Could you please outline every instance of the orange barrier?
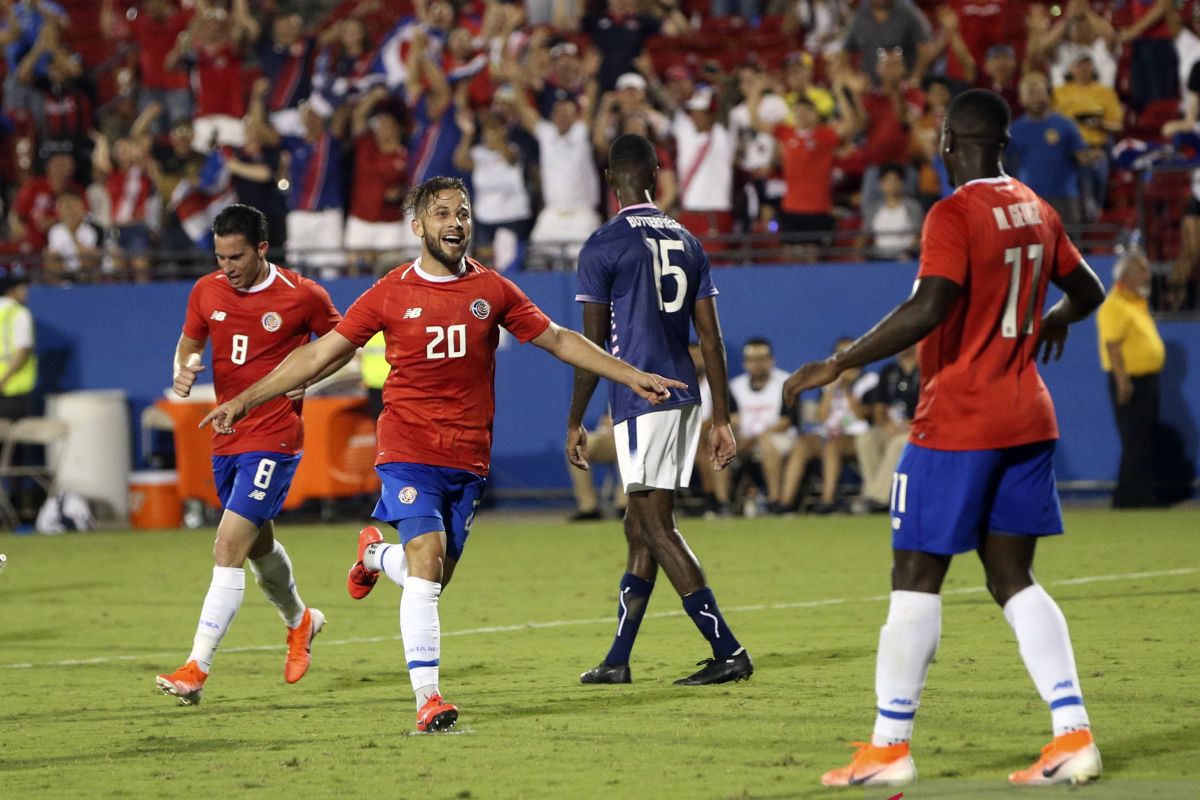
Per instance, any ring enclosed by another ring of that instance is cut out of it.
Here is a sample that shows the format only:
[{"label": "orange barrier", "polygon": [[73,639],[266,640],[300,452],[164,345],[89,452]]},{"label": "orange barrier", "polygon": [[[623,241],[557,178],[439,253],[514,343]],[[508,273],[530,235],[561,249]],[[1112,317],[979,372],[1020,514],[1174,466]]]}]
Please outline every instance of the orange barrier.
[{"label": "orange barrier", "polygon": [[[375,453],[375,422],[366,412],[366,399],[357,397],[317,397],[304,400],[305,444],[304,453],[283,508],[294,509],[309,499],[329,499],[376,493],[380,485],[373,468]],[[213,480],[211,461],[211,428],[200,429],[196,426],[215,404],[203,402],[174,402],[159,399],[155,405],[170,416],[173,422],[179,497],[187,499],[198,499],[215,508],[220,507]]]}]

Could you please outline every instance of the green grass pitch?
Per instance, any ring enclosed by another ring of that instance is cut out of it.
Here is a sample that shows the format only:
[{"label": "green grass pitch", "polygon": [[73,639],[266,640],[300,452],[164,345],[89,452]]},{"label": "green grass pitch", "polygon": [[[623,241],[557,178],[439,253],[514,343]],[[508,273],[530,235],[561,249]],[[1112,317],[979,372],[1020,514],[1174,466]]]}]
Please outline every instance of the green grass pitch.
[{"label": "green grass pitch", "polygon": [[[363,602],[349,599],[343,581],[354,551],[355,526],[281,526],[304,600],[326,612],[329,625],[314,643],[314,664],[304,681],[289,687],[282,678],[284,628],[254,585],[218,655],[201,707],[179,707],[153,689],[153,675],[177,667],[187,654],[210,572],[211,532],[103,533],[57,537],[0,536],[9,567],[0,576],[0,797],[7,798],[477,798],[889,798],[901,790],[823,790],[819,774],[848,760],[847,741],[869,737],[873,716],[874,652],[887,604],[889,552],[885,517],[681,521],[735,632],[752,653],[758,671],[747,684],[689,688],[671,685],[709,653],[665,580],[661,581],[634,653],[631,687],[584,687],[576,677],[603,657],[612,635],[616,588],[625,560],[617,522],[567,525],[554,518],[483,516],[477,522],[466,556],[442,601],[442,691],[462,712],[452,735],[413,736],[414,709],[398,637],[398,589],[384,579]],[[1083,688],[1107,772],[1099,784],[1077,789],[1009,790],[1005,775],[1029,764],[1049,737],[1049,714],[1032,687],[1003,616],[982,591],[982,572],[974,557],[960,557],[947,579],[942,643],[919,714],[913,747],[921,782],[903,789],[904,799],[997,797],[1200,798],[1200,510],[1158,512],[1069,511],[1069,535],[1044,542],[1038,560],[1039,577],[1063,608],[1071,627]]]}]

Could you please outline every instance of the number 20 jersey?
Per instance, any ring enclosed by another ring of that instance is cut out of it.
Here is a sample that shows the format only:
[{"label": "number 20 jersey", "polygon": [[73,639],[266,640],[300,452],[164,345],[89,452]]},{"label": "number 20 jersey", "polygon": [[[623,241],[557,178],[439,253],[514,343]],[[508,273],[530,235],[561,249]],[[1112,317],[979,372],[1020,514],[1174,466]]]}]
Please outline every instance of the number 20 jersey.
[{"label": "number 20 jersey", "polygon": [[970,181],[933,206],[925,222],[918,278],[941,277],[956,282],[963,290],[944,321],[919,343],[920,395],[909,441],[925,447],[947,450],[999,449],[1059,438],[1052,399],[1036,368],[1037,340],[1049,281],[1070,274],[1083,259],[1068,237],[1057,212],[1023,183],[1008,177]]},{"label": "number 20 jersey", "polygon": [[[307,343],[313,334],[320,336],[332,330],[341,318],[324,287],[292,271],[269,264],[266,279],[245,292],[233,288],[220,270],[199,278],[190,293],[183,334],[195,340],[211,339],[213,378],[219,403],[228,401],[273,370],[293,350]],[[279,396],[254,409],[235,425],[235,435],[213,434],[213,455],[226,455],[250,452],[299,453],[303,440],[301,404]]]},{"label": "number 20 jersey", "polygon": [[649,412],[700,403],[698,380],[688,349],[696,300],[719,294],[711,280],[709,260],[698,240],[675,220],[649,204],[627,206],[590,236],[579,255],[577,302],[611,305],[611,329],[607,344],[609,353],[638,368],[688,383],[687,389],[670,389],[671,399],[654,407],[623,385],[610,383],[610,408],[614,424]]}]

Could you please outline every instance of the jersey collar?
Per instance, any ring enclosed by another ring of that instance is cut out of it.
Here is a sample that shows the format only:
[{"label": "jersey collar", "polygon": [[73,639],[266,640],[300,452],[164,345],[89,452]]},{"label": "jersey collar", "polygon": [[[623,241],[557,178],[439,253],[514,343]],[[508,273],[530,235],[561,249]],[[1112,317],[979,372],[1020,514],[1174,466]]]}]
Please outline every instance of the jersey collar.
[{"label": "jersey collar", "polygon": [[278,275],[277,267],[272,263],[268,262],[268,274],[265,280],[245,290],[239,290],[246,294],[257,293],[265,290],[272,285]]},{"label": "jersey collar", "polygon": [[651,203],[640,203],[638,204],[628,205],[619,209],[618,214],[622,214],[628,211],[643,210],[647,210],[651,209],[656,211],[660,209],[655,204]]},{"label": "jersey collar", "polygon": [[991,178],[982,178],[969,181],[957,188],[960,189],[976,184],[990,184],[994,185],[1007,183],[1011,181],[1012,177],[1008,175],[1003,175]]},{"label": "jersey collar", "polygon": [[419,256],[412,264],[411,269],[415,270],[419,277],[427,281],[435,283],[448,283],[462,278],[468,273],[469,269],[465,256],[461,261],[459,271],[455,274],[444,276],[433,275],[423,270],[421,266],[421,259]]}]

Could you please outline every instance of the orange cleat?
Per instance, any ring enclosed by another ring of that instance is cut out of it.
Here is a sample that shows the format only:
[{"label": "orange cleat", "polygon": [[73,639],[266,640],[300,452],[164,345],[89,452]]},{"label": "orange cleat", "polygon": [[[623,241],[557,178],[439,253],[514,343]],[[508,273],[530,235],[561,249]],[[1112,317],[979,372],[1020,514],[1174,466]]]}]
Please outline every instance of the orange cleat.
[{"label": "orange cleat", "polygon": [[820,780],[824,786],[846,786],[867,785],[900,786],[915,782],[917,777],[916,768],[910,753],[909,743],[905,742],[888,746],[879,747],[863,742],[855,742],[850,745],[858,748],[850,764],[844,767],[826,772]]},{"label": "orange cleat", "polygon": [[313,639],[321,630],[325,623],[325,617],[320,610],[307,607],[299,624],[294,628],[288,628],[287,643],[287,653],[284,673],[286,682],[290,684],[298,682],[306,673],[311,663],[311,644]]},{"label": "orange cleat", "polygon": [[180,705],[196,705],[200,703],[203,686],[208,674],[200,669],[196,661],[190,659],[186,664],[170,674],[161,674],[156,676],[156,686],[166,695],[175,697]]},{"label": "orange cleat", "polygon": [[435,694],[429,698],[417,713],[416,728],[418,732],[435,732],[448,730],[455,725],[458,715],[458,709],[453,705],[445,702],[441,696]]},{"label": "orange cleat", "polygon": [[1089,729],[1082,729],[1054,737],[1053,741],[1042,749],[1040,757],[1030,768],[1009,774],[1008,781],[1015,785],[1050,785],[1062,783],[1081,784],[1100,778],[1102,767],[1100,754]]},{"label": "orange cleat", "polygon": [[358,533],[358,541],[357,560],[350,569],[347,580],[348,592],[353,599],[364,599],[371,591],[379,578],[379,571],[371,571],[366,569],[363,562],[365,551],[369,545],[383,541],[383,536],[376,526],[367,526]]}]

